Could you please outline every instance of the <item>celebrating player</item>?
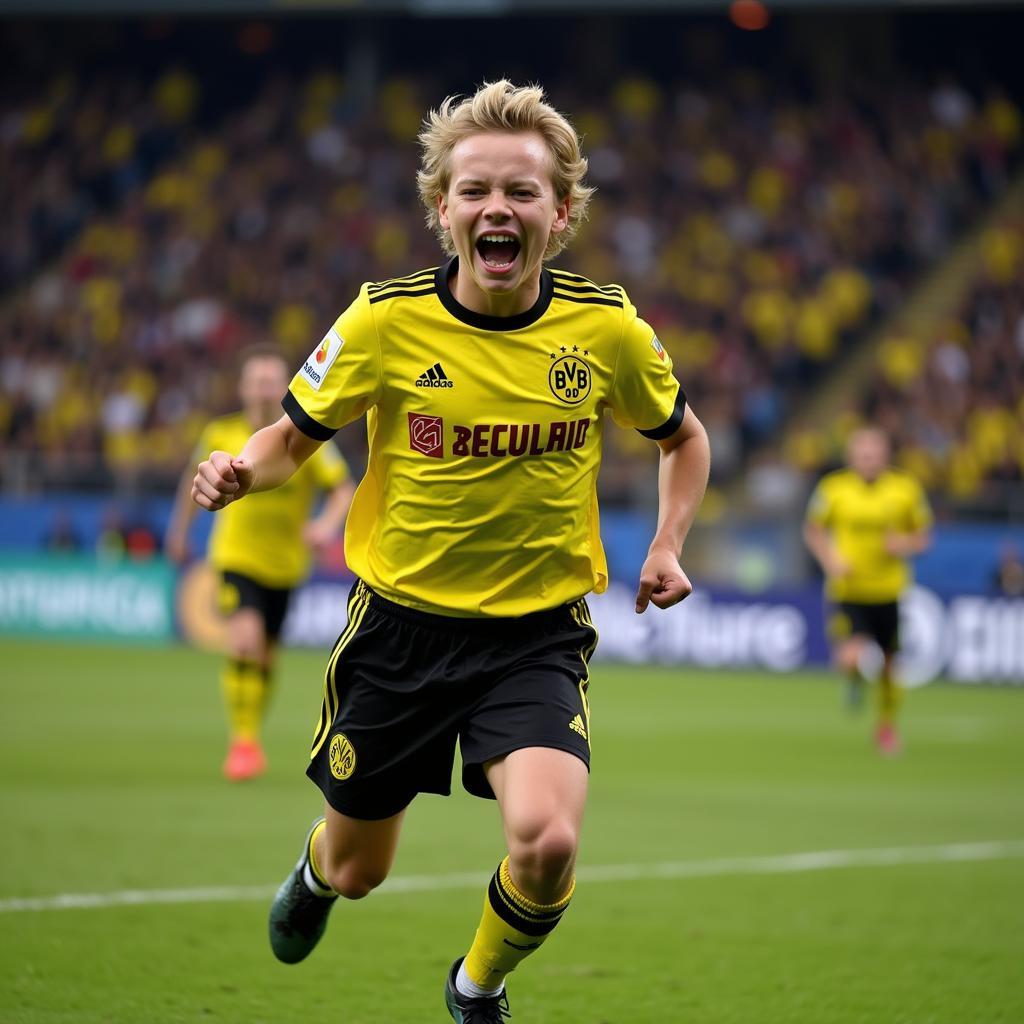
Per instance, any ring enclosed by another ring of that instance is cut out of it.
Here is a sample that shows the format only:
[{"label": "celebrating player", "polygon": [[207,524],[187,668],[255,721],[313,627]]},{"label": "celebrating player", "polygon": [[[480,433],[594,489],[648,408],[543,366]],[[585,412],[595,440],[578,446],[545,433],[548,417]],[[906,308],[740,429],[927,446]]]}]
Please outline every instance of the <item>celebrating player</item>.
[{"label": "celebrating player", "polygon": [[664,348],[618,286],[603,286],[544,265],[563,248],[583,220],[592,191],[581,184],[587,167],[572,126],[544,100],[542,89],[498,81],[462,101],[449,99],[425,122],[418,186],[428,217],[450,258],[443,266],[363,288],[294,377],[279,421],[253,435],[238,455],[220,449],[200,464],[191,493],[210,510],[282,484],[338,428],[366,412],[370,443],[368,471],[356,491],[346,531],[348,560],[359,577],[350,595],[347,624],[330,655],[307,775],[324,791],[326,816],[313,826],[269,913],[274,954],[288,963],[303,959],[319,940],[337,896],[360,899],[382,882],[391,867],[406,807],[419,792],[449,793],[456,739],[462,748],[464,788],[499,804],[508,850],[485,894],[482,919],[467,954],[453,963],[444,988],[448,1010],[460,1024],[496,1024],[509,1013],[504,978],[553,931],[570,902],[591,757],[587,665],[598,641],[584,597],[607,586],[595,490],[606,411],[622,426],[638,430],[661,446],[658,526],[640,574],[635,610],[672,606],[691,592],[678,558],[706,485],[710,457],[705,431],[687,405]]},{"label": "celebrating player", "polygon": [[825,574],[826,597],[835,605],[829,626],[836,664],[849,675],[850,703],[857,707],[862,700],[864,680],[862,668],[866,645],[873,642],[882,651],[876,741],[880,751],[889,755],[900,751],[900,739],[896,723],[901,691],[894,674],[894,657],[899,645],[899,599],[912,578],[908,559],[929,547],[932,516],[926,496],[916,480],[889,468],[889,439],[880,429],[866,428],[855,431],[849,439],[847,453],[848,468],[826,475],[818,484],[809,503],[804,529],[805,541]]},{"label": "celebrating player", "polygon": [[[284,487],[227,510],[216,522],[210,539],[208,559],[220,574],[219,603],[227,619],[228,660],[221,678],[230,729],[229,749],[223,769],[228,780],[239,781],[259,775],[267,767],[259,736],[271,686],[276,645],[292,589],[302,581],[309,569],[310,549],[321,550],[339,535],[353,492],[347,466],[333,444],[321,447]],[[197,459],[214,449],[239,450],[251,433],[275,421],[290,378],[287,362],[275,348],[253,346],[242,355],[239,384],[242,411],[208,423],[197,444]],[[187,470],[179,487],[164,545],[169,558],[180,563],[188,558],[188,530],[198,506],[190,500],[194,474]],[[322,510],[314,520],[308,518],[319,493],[328,492]]]}]

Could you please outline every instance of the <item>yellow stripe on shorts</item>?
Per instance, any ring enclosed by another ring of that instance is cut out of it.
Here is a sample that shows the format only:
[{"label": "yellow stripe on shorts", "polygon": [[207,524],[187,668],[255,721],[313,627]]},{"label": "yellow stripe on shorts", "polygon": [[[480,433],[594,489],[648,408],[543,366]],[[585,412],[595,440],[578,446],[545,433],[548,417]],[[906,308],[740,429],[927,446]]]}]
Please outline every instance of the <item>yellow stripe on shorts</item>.
[{"label": "yellow stripe on shorts", "polygon": [[587,691],[589,684],[589,660],[594,654],[599,640],[598,633],[590,615],[589,610],[584,599],[580,599],[575,605],[571,606],[571,613],[576,622],[583,627],[589,627],[593,632],[593,640],[581,649],[580,654],[583,665],[583,673],[578,682],[578,687],[584,714],[588,746],[591,742],[590,706],[587,696]]},{"label": "yellow stripe on shorts", "polygon": [[336,665],[339,657],[357,631],[368,607],[369,599],[369,591],[360,580],[349,603],[348,610],[349,621],[333,651],[325,671],[324,686],[324,697],[320,717],[315,728],[310,759],[315,757],[328,735],[339,705],[335,676]]}]

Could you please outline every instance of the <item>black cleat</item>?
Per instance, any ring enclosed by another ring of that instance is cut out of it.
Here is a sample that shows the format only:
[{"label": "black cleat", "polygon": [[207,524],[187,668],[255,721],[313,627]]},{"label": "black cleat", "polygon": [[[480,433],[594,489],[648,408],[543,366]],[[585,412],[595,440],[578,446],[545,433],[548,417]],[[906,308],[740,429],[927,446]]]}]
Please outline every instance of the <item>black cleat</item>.
[{"label": "black cleat", "polygon": [[467,997],[458,992],[456,985],[456,979],[464,957],[460,957],[453,964],[448,974],[445,987],[445,1003],[456,1024],[500,1024],[511,1016],[507,996],[503,989],[500,995],[489,997]]},{"label": "black cleat", "polygon": [[337,899],[337,895],[319,896],[310,891],[302,876],[308,861],[309,840],[313,830],[319,823],[318,819],[307,834],[302,854],[295,867],[279,888],[270,909],[269,920],[269,938],[274,955],[282,962],[292,964],[300,962],[313,950],[325,931],[329,913]]}]

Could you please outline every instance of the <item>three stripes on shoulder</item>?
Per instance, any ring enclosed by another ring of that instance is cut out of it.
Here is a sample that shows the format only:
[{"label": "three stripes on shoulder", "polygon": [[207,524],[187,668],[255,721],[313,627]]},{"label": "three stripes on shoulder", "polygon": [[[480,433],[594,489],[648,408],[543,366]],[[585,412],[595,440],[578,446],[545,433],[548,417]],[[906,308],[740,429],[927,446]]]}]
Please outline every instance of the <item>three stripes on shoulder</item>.
[{"label": "three stripes on shoulder", "polygon": [[405,296],[412,297],[436,293],[435,278],[438,267],[426,269],[406,277],[393,279],[388,281],[368,285],[367,292],[371,304],[393,298]]},{"label": "three stripes on shoulder", "polygon": [[584,277],[559,270],[550,269],[554,284],[553,297],[580,303],[602,305],[619,308],[624,307],[624,291],[619,285],[600,286]]},{"label": "three stripes on shoulder", "polygon": [[[587,278],[552,268],[550,272],[553,282],[553,297],[577,303],[603,305],[618,308],[624,307],[624,292],[619,285],[599,286]],[[435,277],[438,267],[426,269],[409,276],[368,285],[367,292],[371,304],[393,298],[425,296],[436,293]]]}]

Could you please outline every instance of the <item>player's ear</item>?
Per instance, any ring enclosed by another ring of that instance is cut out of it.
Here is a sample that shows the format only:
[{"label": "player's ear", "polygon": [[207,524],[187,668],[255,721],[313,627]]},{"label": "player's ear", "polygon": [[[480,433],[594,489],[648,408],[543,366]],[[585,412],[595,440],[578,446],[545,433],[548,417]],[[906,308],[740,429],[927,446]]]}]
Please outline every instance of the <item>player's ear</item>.
[{"label": "player's ear", "polygon": [[448,206],[446,193],[442,193],[438,198],[437,202],[439,222],[443,230],[450,230],[450,222],[448,216]]},{"label": "player's ear", "polygon": [[565,230],[568,224],[571,205],[571,198],[567,196],[556,205],[554,218],[551,231],[556,234],[560,233]]}]

